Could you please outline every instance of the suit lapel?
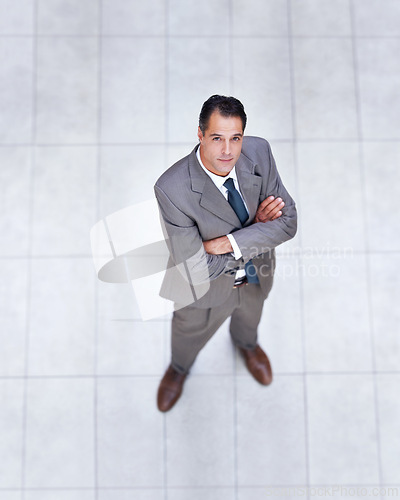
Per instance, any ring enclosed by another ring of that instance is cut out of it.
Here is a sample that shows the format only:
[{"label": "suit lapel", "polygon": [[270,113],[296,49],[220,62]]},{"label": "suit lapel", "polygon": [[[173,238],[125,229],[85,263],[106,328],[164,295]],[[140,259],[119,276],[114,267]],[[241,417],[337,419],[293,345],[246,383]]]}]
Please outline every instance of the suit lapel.
[{"label": "suit lapel", "polygon": [[196,155],[197,145],[189,156],[189,169],[192,186],[192,190],[201,194],[200,202],[200,206],[212,213],[216,216],[225,221],[230,223],[233,227],[241,227],[241,223],[236,214],[223,195],[215,185],[211,179],[204,171],[198,162]]},{"label": "suit lapel", "polygon": [[[189,169],[192,186],[192,190],[201,194],[200,205],[204,208],[223,220],[228,222],[237,228],[241,227],[241,223],[236,214],[223,195],[215,185],[211,179],[204,171],[198,162],[196,155],[197,145],[189,156]],[[262,179],[252,173],[254,170],[254,164],[247,158],[242,153],[236,165],[236,172],[241,192],[249,210],[249,215],[248,224],[253,219],[257,208],[261,186]]]},{"label": "suit lapel", "polygon": [[236,172],[240,190],[249,211],[249,218],[245,225],[247,225],[252,222],[259,204],[259,197],[261,190],[262,182],[262,178],[253,174],[255,165],[245,156],[241,154],[236,165]]},{"label": "suit lapel", "polygon": [[236,227],[241,227],[241,223],[235,212],[230,205],[223,195],[215,185],[210,178],[207,178],[204,191],[203,191],[200,202],[200,205],[211,212],[215,215],[231,224]]}]

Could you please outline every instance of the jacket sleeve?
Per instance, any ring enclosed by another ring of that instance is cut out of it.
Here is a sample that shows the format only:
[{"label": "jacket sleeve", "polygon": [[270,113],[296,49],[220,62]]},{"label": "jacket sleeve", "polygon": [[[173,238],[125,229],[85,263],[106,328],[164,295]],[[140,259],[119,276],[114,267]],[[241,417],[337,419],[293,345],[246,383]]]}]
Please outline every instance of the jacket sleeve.
[{"label": "jacket sleeve", "polygon": [[266,172],[264,176],[266,180],[263,184],[260,198],[260,202],[272,195],[276,198],[280,197],[285,203],[281,216],[273,221],[262,222],[251,224],[232,233],[242,253],[243,258],[245,262],[263,253],[271,251],[272,249],[295,236],[297,229],[297,213],[295,203],[284,186],[278,173],[275,161],[272,154],[271,149],[267,141],[263,141],[265,148],[262,155],[263,159],[263,169],[268,168],[269,172]]},{"label": "jacket sleeve", "polygon": [[170,256],[175,266],[182,264],[185,270],[184,276],[187,280],[186,273],[190,278],[191,284],[196,285],[207,281],[216,279],[224,273],[233,274],[240,268],[244,266],[244,260],[236,261],[231,254],[216,255],[212,255],[205,252],[202,239],[195,221],[189,217],[176,207],[163,190],[156,184],[154,189],[160,212],[160,219],[164,235],[170,254]]}]

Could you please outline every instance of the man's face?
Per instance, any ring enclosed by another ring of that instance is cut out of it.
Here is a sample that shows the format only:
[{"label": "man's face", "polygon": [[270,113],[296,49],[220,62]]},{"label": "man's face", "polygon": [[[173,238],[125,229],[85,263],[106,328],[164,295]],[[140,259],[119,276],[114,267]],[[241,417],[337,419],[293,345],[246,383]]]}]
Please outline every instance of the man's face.
[{"label": "man's face", "polygon": [[214,111],[210,117],[207,129],[203,135],[199,127],[198,132],[198,137],[200,141],[200,156],[203,163],[207,169],[215,174],[222,176],[228,175],[236,163],[241,153],[243,134],[243,127],[241,117],[224,117],[218,111]]}]

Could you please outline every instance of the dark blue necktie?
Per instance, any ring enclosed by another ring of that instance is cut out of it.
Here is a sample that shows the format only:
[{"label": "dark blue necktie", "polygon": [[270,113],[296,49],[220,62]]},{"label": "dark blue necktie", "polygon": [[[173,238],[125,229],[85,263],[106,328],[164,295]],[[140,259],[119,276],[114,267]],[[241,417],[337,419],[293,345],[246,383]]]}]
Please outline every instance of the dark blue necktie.
[{"label": "dark blue necktie", "polygon": [[[241,196],[235,187],[233,179],[229,178],[223,184],[228,191],[228,201],[238,217],[242,225],[242,227],[248,218],[248,213]],[[251,260],[246,263],[245,268],[246,275],[249,283],[259,283],[255,268]]]}]

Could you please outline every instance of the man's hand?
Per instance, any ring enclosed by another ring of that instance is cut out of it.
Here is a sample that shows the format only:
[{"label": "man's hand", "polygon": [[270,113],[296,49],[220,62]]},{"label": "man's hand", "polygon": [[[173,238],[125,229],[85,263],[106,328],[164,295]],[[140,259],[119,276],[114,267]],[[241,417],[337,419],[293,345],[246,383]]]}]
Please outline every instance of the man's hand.
[{"label": "man's hand", "polygon": [[219,255],[232,252],[233,249],[229,240],[227,236],[223,236],[206,241],[204,241],[203,244],[206,252],[210,254]]},{"label": "man's hand", "polygon": [[262,222],[264,223],[270,221],[274,220],[278,218],[283,214],[281,210],[285,205],[281,198],[274,198],[274,196],[270,196],[264,200],[259,206],[256,213],[253,223]]},{"label": "man's hand", "polygon": [[[282,210],[284,203],[281,198],[275,198],[271,196],[262,201],[258,208],[253,223],[260,222],[266,222],[274,220],[278,218],[282,215]],[[227,235],[202,242],[207,253],[215,255],[219,255],[233,252],[233,249]]]}]

